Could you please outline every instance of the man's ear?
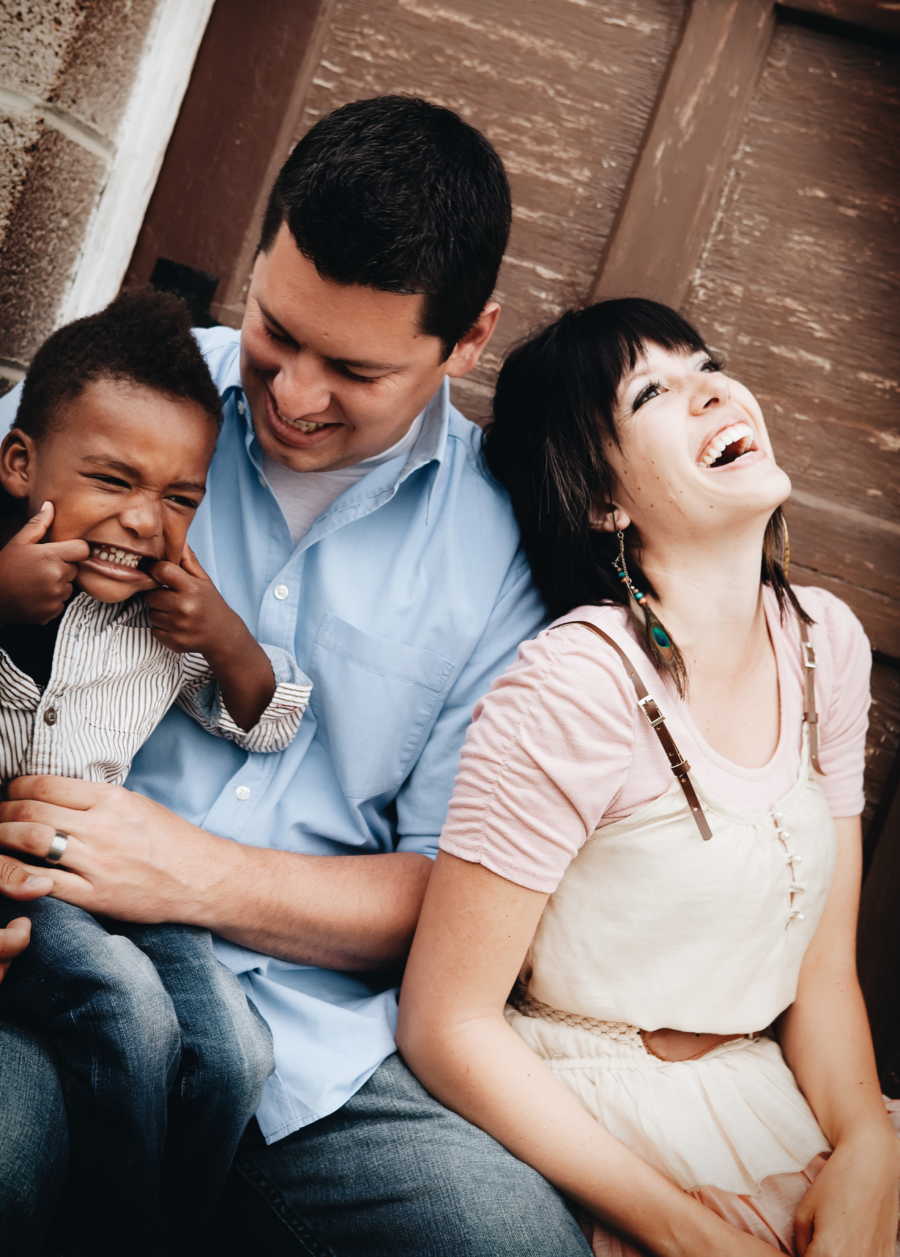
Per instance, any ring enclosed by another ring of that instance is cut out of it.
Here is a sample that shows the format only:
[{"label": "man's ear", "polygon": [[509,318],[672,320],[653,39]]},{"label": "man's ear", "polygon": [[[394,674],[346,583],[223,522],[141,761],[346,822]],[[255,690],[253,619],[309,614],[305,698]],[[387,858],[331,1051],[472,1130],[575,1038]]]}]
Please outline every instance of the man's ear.
[{"label": "man's ear", "polygon": [[610,532],[625,531],[629,526],[631,522],[629,514],[614,504],[607,504],[606,507],[599,507],[592,509],[589,518],[590,525],[593,529]]},{"label": "man's ear", "polygon": [[460,339],[454,347],[445,364],[447,374],[454,378],[462,377],[476,366],[484,349],[492,336],[497,323],[501,307],[497,301],[488,301],[475,323]]},{"label": "man's ear", "polygon": [[33,439],[26,433],[15,427],[6,435],[0,447],[0,485],[13,497],[22,499],[29,497],[36,464],[36,453]]}]

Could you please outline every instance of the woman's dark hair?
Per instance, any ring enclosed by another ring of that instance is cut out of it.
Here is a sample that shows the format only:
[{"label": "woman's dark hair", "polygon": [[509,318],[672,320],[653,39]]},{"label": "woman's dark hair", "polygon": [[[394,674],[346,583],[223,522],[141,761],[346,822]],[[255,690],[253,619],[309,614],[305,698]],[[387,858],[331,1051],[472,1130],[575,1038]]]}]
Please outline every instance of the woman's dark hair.
[{"label": "woman's dark hair", "polygon": [[39,441],[53,426],[62,404],[73,399],[92,381],[106,379],[129,382],[200,406],[217,426],[221,421],[221,399],[191,331],[188,309],[177,296],[147,288],[124,293],[102,310],[69,323],[52,334],[35,353],[25,380],[14,425]]},{"label": "woman's dark hair", "polygon": [[441,339],[445,358],[477,319],[492,292],[509,233],[511,217],[510,191],[501,159],[486,138],[452,111],[415,97],[393,95],[353,102],[325,116],[298,142],[277,177],[267,205],[258,249],[267,252],[285,221],[298,248],[326,279],[400,293],[425,294],[423,332]]},{"label": "woman's dark hair", "polygon": [[[536,585],[552,618],[584,604],[628,604],[628,594],[614,567],[619,545],[615,533],[602,530],[592,524],[615,500],[614,476],[604,451],[604,441],[620,442],[614,419],[615,398],[622,376],[633,368],[646,343],[652,342],[667,350],[701,352],[707,348],[696,330],[671,308],[645,299],[628,298],[603,302],[570,312],[510,352],[499,374],[493,405],[493,420],[485,436],[484,456],[492,475],[508,489]],[[764,536],[761,580],[773,588],[782,614],[788,602],[805,622],[810,622],[791,589],[783,565],[784,522],[780,507],[771,516]],[[655,590],[641,567],[639,540],[633,527],[624,534],[628,567],[634,585],[652,595]],[[682,691],[683,662],[675,645],[671,672]]]}]

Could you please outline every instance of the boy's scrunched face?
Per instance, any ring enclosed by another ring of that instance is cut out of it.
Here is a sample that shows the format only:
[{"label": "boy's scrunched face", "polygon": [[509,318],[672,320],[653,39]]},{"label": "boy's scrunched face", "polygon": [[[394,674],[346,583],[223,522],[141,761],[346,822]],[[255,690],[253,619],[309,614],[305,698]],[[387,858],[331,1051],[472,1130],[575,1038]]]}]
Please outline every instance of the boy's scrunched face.
[{"label": "boy's scrunched face", "polygon": [[197,403],[173,397],[127,381],[103,378],[89,383],[55,415],[49,430],[38,442],[15,428],[4,444],[0,475],[7,492],[26,501],[29,514],[34,514],[45,500],[53,502],[55,514],[47,540],[83,539],[90,545],[91,555],[78,565],[77,586],[100,601],[113,603],[157,586],[145,569],[156,559],[180,563],[189,526],[204,495],[206,475],[217,435],[216,423]]}]

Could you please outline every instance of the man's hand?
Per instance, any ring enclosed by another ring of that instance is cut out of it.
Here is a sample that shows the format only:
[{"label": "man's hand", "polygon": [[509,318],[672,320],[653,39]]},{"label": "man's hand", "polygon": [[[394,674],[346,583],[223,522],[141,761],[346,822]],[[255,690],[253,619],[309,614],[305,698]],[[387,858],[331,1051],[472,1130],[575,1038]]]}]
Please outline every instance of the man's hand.
[{"label": "man's hand", "polygon": [[[15,779],[8,788],[8,800],[0,804],[0,848],[45,858],[56,829],[69,837],[61,863],[40,871],[41,877],[51,880],[53,895],[95,913],[143,923],[176,922],[206,925],[205,909],[215,901],[223,883],[246,876],[236,869],[243,850],[238,844],[207,834],[151,800],[120,787],[67,778],[46,776]],[[8,864],[34,874],[36,870],[9,859]]]},{"label": "man's hand", "polygon": [[[19,864],[13,860],[0,855],[0,895],[20,901],[26,901],[38,898],[48,893],[52,888],[52,879],[37,869]],[[31,924],[27,918],[16,918],[0,929],[0,983],[5,975],[11,962],[26,948],[30,940]]]},{"label": "man's hand", "polygon": [[177,652],[193,651],[203,654],[214,669],[219,658],[234,658],[253,639],[243,621],[227,604],[189,547],[185,547],[180,566],[166,561],[156,562],[151,571],[152,577],[163,587],[146,594],[146,603],[149,609],[151,626],[157,639],[170,649]]},{"label": "man's hand", "polygon": [[27,623],[44,624],[59,616],[73,592],[73,582],[77,573],[77,563],[90,555],[88,542],[78,539],[41,543],[54,519],[54,505],[48,501],[10,540],[0,551],[0,624]]}]

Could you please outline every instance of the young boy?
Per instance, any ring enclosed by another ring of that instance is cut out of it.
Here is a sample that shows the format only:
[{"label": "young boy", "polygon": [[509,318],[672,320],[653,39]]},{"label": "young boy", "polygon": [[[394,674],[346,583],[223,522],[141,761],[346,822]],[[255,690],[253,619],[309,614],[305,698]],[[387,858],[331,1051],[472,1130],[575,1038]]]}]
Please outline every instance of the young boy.
[{"label": "young boy", "polygon": [[[251,751],[279,751],[292,740],[308,700],[309,684],[284,650],[261,647],[220,595],[185,543],[188,527],[203,498],[206,473],[218,432],[220,401],[177,299],[150,291],[122,296],[104,311],[60,329],[38,350],[25,384],[15,427],[0,445],[0,485],[5,492],[0,544],[0,779],[31,773],[52,773],[120,784],[141,744],[175,700],[208,730]],[[271,1037],[232,975],[214,959],[208,933],[187,926],[104,923],[62,900],[44,899],[31,904],[32,940],[0,988],[3,1013],[47,1035],[64,1072],[72,1132],[73,1199],[88,1212],[92,1252],[170,1253],[196,1245],[271,1066]],[[64,862],[69,836],[57,830],[48,858]],[[4,920],[22,912],[7,905]]]}]

